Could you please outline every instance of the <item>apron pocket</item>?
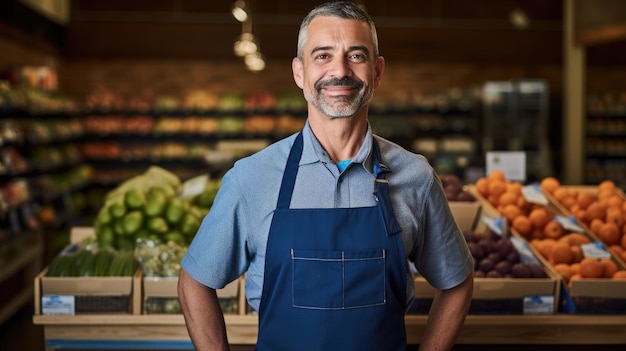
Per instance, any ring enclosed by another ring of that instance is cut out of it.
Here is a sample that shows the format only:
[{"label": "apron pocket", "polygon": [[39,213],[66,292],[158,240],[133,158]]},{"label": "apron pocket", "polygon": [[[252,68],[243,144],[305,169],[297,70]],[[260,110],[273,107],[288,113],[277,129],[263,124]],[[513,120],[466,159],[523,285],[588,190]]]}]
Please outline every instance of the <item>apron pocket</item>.
[{"label": "apron pocket", "polygon": [[339,251],[292,250],[292,277],[293,287],[292,299],[293,307],[313,309],[328,309],[332,310],[360,308],[385,304],[386,278],[385,269],[386,257],[385,250]]}]

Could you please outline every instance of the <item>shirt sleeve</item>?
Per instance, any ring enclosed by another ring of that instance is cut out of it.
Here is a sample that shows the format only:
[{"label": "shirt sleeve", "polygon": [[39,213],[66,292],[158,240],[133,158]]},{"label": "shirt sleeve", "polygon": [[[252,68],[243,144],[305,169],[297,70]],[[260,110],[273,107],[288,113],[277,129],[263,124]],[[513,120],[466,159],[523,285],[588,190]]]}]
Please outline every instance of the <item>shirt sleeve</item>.
[{"label": "shirt sleeve", "polygon": [[469,275],[473,269],[474,265],[473,259],[467,245],[462,232],[455,221],[440,183],[435,175],[423,204],[423,214],[421,242],[417,246],[417,250],[411,259],[414,261],[417,271],[434,287],[441,290],[452,288],[463,282]]},{"label": "shirt sleeve", "polygon": [[197,281],[211,288],[220,289],[243,274],[248,266],[246,251],[245,225],[246,213],[244,201],[237,186],[236,172],[231,170],[223,177],[220,188],[209,212],[204,218],[200,227],[181,262],[181,266]]}]

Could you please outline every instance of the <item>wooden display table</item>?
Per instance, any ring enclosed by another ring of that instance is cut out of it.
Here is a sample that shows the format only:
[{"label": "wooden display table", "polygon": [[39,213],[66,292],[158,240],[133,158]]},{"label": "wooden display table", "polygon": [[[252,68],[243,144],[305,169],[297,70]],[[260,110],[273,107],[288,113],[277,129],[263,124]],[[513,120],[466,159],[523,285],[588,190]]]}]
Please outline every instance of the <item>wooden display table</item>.
[{"label": "wooden display table", "polygon": [[[182,315],[95,315],[59,316],[35,315],[33,319],[34,323],[43,326],[47,350],[79,348],[84,349],[141,349],[146,350],[171,349],[189,350],[193,349],[187,333]],[[513,316],[497,316],[469,315],[456,343],[471,345],[489,344],[498,345],[607,345],[626,344],[626,316],[587,315]],[[257,337],[257,317],[253,315],[226,315],[225,319],[229,341],[234,345],[254,345]],[[418,344],[424,331],[427,317],[422,315],[407,315],[406,322],[409,344]]]}]

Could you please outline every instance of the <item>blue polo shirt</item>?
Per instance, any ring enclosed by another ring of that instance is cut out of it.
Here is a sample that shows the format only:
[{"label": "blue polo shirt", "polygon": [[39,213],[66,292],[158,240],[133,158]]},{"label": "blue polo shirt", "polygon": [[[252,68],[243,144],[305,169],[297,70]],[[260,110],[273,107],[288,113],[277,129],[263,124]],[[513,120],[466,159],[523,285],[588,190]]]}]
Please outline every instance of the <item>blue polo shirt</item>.
[{"label": "blue polo shirt", "polygon": [[[341,172],[316,139],[307,122],[303,130],[303,149],[290,208],[339,208],[375,206],[376,202],[373,193],[374,176],[371,155],[373,137],[378,139],[382,162],[392,171],[388,176],[392,204],[395,215],[402,229],[401,233],[406,256],[433,287],[440,289],[452,288],[464,281],[473,269],[473,260],[462,234],[451,213],[439,179],[424,157],[408,151],[389,141],[373,135],[369,126],[363,145],[346,169]],[[240,159],[224,176],[212,208],[204,219],[181,264],[184,269],[197,281],[211,288],[220,289],[246,272],[246,297],[251,307],[258,311],[262,291],[266,244],[286,161],[295,138],[295,134],[273,144],[251,156]],[[408,279],[407,296],[412,298],[414,291],[413,279]]]}]

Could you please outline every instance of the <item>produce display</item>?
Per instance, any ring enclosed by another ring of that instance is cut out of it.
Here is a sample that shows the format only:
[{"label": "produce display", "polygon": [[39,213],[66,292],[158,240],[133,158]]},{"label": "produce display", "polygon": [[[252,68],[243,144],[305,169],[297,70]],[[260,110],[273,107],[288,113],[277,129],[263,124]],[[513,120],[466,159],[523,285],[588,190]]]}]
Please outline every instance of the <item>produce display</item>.
[{"label": "produce display", "polygon": [[440,174],[439,177],[441,181],[448,201],[476,201],[476,198],[466,189],[464,187],[463,183],[459,177],[455,175],[451,174]]},{"label": "produce display", "polygon": [[464,232],[464,236],[474,259],[475,267],[475,278],[547,278],[547,275],[539,261],[525,260],[521,260],[520,253],[511,239],[498,234],[491,230],[487,230],[485,234],[478,234],[473,231],[468,231]]},{"label": "produce display", "polygon": [[606,180],[598,184],[592,192],[587,188],[579,189],[575,187],[567,187],[561,186],[557,179],[547,178],[542,181],[541,187],[553,197],[565,210],[569,214],[574,215],[578,222],[600,239],[616,255],[626,262],[626,200],[613,181]]},{"label": "produce display", "polygon": [[115,250],[109,247],[101,247],[93,240],[87,239],[80,243],[72,245],[56,255],[50,263],[46,272],[46,277],[102,277],[111,276],[115,277],[132,276],[135,272],[137,268],[137,262],[133,251],[129,250]]},{"label": "produce display", "polygon": [[165,243],[156,240],[138,239],[135,250],[137,259],[145,277],[178,277],[181,268],[180,263],[187,250],[187,246],[181,245],[173,241]]},{"label": "produce display", "polygon": [[178,177],[165,169],[153,165],[146,172],[125,181],[106,195],[104,204],[97,214],[94,226],[98,242],[104,247],[111,246],[115,248],[134,249],[137,239],[150,239],[165,242],[172,241],[181,245],[185,245],[189,243],[198,229],[203,218],[209,210],[218,187],[220,183],[214,182],[207,182],[202,192],[186,197],[181,197],[182,185]]},{"label": "produce display", "polygon": [[[568,213],[561,213],[559,207],[529,201],[523,193],[523,185],[518,182],[507,181],[502,171],[496,171],[476,181],[476,189],[507,221],[513,234],[525,238],[530,244],[563,278],[567,284],[571,284],[572,280],[584,278],[607,279],[625,279],[626,270],[619,266],[602,245],[598,246],[596,240],[583,230],[577,231],[578,223],[587,224],[594,219],[599,238],[610,236],[611,241],[607,242],[602,239],[606,245],[611,247],[611,251],[620,255],[624,250],[620,243],[621,237],[615,223],[624,220],[621,210],[623,198],[616,194],[613,182],[604,182],[599,191],[606,200],[604,205],[599,204],[596,197],[587,192],[581,192],[561,187],[559,181],[553,177],[546,177],[537,184],[543,193],[555,198],[574,215],[572,224],[564,219]],[[607,220],[608,198],[615,208],[612,219]],[[592,250],[596,247],[599,252]],[[612,230],[606,230],[609,226]]]}]

